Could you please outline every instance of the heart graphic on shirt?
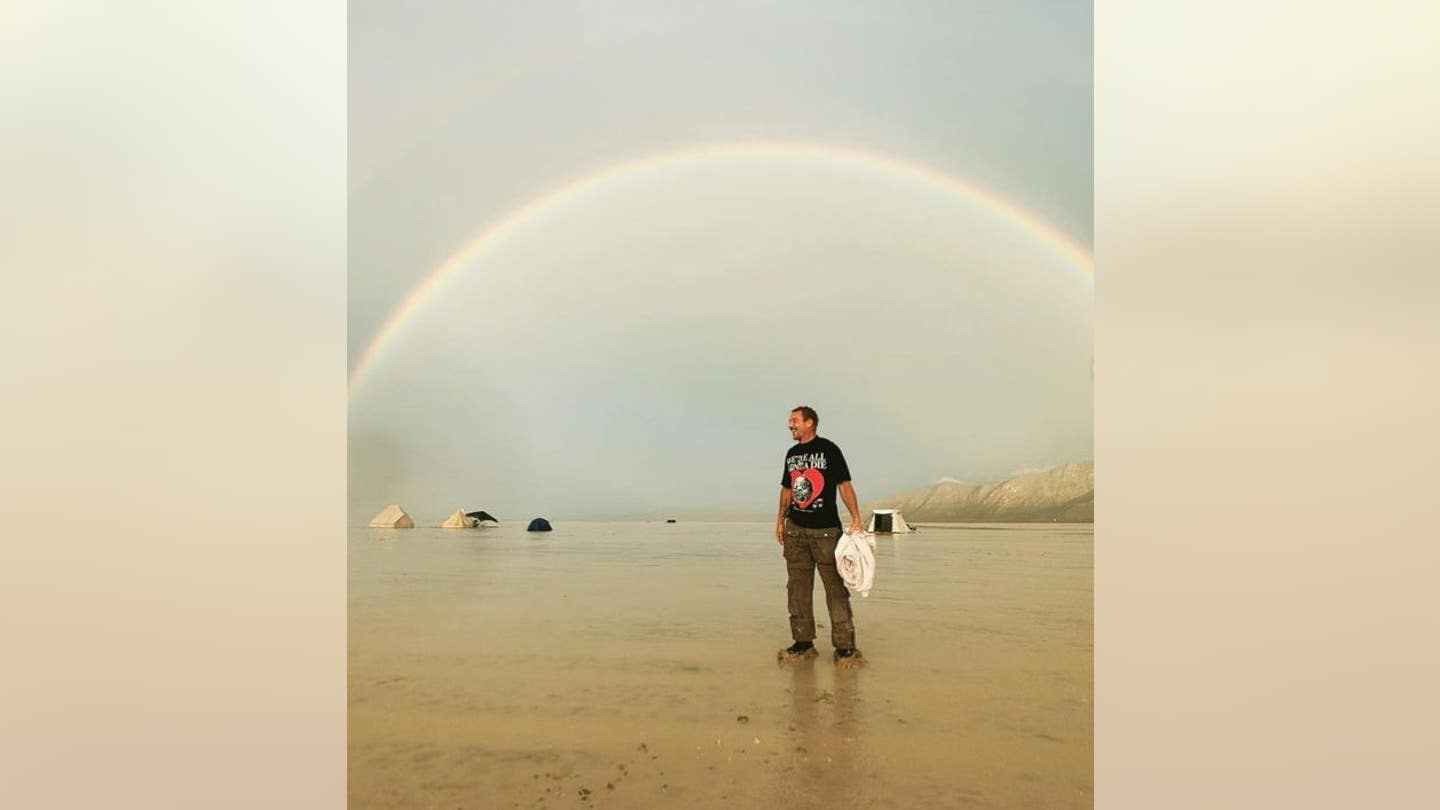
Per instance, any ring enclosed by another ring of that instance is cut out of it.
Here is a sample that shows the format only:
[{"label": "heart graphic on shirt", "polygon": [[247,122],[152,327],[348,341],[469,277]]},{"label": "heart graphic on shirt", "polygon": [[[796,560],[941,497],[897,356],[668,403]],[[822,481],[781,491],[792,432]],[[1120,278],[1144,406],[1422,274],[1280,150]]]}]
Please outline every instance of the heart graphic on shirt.
[{"label": "heart graphic on shirt", "polygon": [[791,471],[792,489],[792,498],[797,507],[804,510],[820,495],[824,488],[824,479],[821,473],[815,469],[807,469],[802,471],[798,470]]}]

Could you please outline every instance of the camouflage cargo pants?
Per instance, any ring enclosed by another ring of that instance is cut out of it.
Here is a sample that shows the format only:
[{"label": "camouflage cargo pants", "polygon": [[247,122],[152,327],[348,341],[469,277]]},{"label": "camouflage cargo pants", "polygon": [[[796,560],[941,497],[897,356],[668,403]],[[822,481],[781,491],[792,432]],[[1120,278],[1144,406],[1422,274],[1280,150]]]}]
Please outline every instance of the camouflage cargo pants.
[{"label": "camouflage cargo pants", "polygon": [[785,519],[783,552],[788,574],[788,605],[792,638],[797,641],[812,641],[816,633],[813,605],[814,575],[818,567],[830,618],[832,642],[836,649],[854,647],[854,632],[849,593],[837,569],[834,554],[841,532],[840,528],[814,529],[802,527]]}]

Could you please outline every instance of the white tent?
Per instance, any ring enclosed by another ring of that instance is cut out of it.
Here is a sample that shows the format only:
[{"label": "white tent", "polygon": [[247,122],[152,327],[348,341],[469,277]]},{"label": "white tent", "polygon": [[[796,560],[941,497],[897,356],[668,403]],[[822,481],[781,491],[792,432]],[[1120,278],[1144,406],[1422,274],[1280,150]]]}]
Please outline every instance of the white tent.
[{"label": "white tent", "polygon": [[467,516],[462,509],[458,509],[441,524],[442,528],[473,528],[479,526],[479,521],[475,518]]},{"label": "white tent", "polygon": [[887,509],[875,509],[866,530],[872,533],[908,533],[912,531],[899,510]]},{"label": "white tent", "polygon": [[368,526],[376,528],[414,528],[414,521],[399,505],[393,504],[388,506],[371,520]]}]

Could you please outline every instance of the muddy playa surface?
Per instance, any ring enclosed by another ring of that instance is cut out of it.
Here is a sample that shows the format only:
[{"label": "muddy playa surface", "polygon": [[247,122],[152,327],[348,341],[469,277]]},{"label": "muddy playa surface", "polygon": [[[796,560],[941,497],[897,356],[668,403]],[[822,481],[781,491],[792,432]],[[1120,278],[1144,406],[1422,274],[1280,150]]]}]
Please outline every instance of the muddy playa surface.
[{"label": "muddy playa surface", "polygon": [[817,580],[818,657],[797,663],[778,663],[775,652],[789,643],[783,560],[769,524],[557,523],[551,534],[527,534],[520,523],[475,530],[351,530],[349,537],[349,803],[351,808],[708,807],[1092,807],[1093,534],[1091,525],[946,527],[878,539],[876,588],[868,598],[852,597],[863,667],[839,670],[832,659],[823,599]]}]

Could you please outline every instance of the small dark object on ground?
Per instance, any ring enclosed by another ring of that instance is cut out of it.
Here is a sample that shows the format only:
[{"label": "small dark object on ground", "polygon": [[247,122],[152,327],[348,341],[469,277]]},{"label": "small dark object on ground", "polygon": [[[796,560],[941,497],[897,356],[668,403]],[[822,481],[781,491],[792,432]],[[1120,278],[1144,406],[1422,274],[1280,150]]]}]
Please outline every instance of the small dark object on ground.
[{"label": "small dark object on ground", "polygon": [[547,532],[552,530],[551,524],[545,518],[537,517],[530,522],[527,528],[528,532]]},{"label": "small dark object on ground", "polygon": [[741,724],[745,724],[749,722],[749,716],[741,714],[737,716],[736,721]]}]

